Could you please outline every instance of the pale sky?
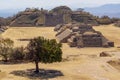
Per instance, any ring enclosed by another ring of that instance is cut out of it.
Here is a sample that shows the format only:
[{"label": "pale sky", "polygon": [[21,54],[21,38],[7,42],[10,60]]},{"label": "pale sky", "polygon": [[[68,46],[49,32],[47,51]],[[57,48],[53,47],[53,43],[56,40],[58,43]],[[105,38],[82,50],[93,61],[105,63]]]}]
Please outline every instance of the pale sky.
[{"label": "pale sky", "polygon": [[119,4],[120,2],[120,0],[0,0],[0,10],[9,9],[17,9],[15,8],[20,9],[22,9],[20,8],[24,9],[28,7],[36,7],[41,8],[42,7],[46,9],[48,9],[58,6],[62,5],[66,5],[72,8],[76,8],[89,7],[93,7],[102,5],[107,4]]}]

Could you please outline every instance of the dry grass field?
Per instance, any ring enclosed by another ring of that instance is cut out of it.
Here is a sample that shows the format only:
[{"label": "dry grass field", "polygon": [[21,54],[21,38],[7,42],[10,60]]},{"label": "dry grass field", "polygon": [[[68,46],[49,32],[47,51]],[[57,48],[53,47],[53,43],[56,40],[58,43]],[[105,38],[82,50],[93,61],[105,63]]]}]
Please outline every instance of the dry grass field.
[{"label": "dry grass field", "polygon": [[93,28],[101,32],[102,32],[103,35],[110,40],[115,42],[115,46],[120,46],[120,40],[119,42],[120,38],[120,34],[119,36],[120,32],[120,28],[119,27],[115,27],[112,25],[101,25],[103,26],[95,27]]},{"label": "dry grass field", "polygon": [[[55,77],[50,77],[48,74],[48,76],[43,78],[43,80],[120,80],[120,74],[119,70],[118,70],[107,63],[107,61],[117,58],[115,57],[99,57],[99,53],[100,53],[103,51],[115,51],[120,50],[116,47],[120,45],[120,28],[115,27],[111,25],[106,26],[102,25],[102,26],[93,27],[98,31],[101,31],[104,36],[110,40],[115,42],[115,47],[111,48],[99,48],[101,47],[95,48],[97,47],[92,48],[86,47],[88,48],[70,48],[67,44],[63,44],[63,49],[62,47],[63,53],[63,61],[59,63],[46,64],[42,64],[40,63],[39,65],[41,69],[49,70],[53,70],[58,71],[63,75],[57,75],[50,73]],[[51,27],[40,27],[42,28],[31,27],[29,28],[25,27],[19,28],[21,27],[12,27],[14,28],[9,28],[6,32],[2,34],[2,37],[7,38],[11,38],[15,43],[15,47],[20,46],[26,46],[28,43],[28,41],[21,41],[18,39],[26,39],[33,38],[38,36],[42,36],[51,39],[55,39],[55,32],[52,30],[55,28]],[[23,63],[21,64],[8,64],[10,65],[4,64],[0,64],[0,70],[5,73],[5,76],[1,76],[0,74],[0,80],[40,80],[42,79],[38,78],[27,76],[16,75],[14,72],[22,72],[19,74],[24,74],[24,72],[28,69],[32,69],[35,67],[34,63]]]}]

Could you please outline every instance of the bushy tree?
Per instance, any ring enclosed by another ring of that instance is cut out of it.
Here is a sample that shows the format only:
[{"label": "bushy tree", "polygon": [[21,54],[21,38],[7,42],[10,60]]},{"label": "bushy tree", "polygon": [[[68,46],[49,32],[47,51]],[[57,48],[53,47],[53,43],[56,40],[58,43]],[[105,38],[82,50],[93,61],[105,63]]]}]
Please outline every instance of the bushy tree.
[{"label": "bushy tree", "polygon": [[117,23],[116,22],[120,21],[120,18],[113,18],[111,19],[113,23]]},{"label": "bushy tree", "polygon": [[31,60],[35,62],[36,66],[36,71],[34,72],[38,73],[39,72],[39,68],[38,64],[39,62],[44,63],[45,63],[60,62],[62,59],[62,50],[61,49],[62,45],[61,44],[56,42],[56,40],[52,39],[53,40],[46,39],[42,37],[39,37],[32,39],[28,45],[27,48],[29,52],[26,54],[26,58],[29,60]]},{"label": "bushy tree", "polygon": [[120,27],[120,21],[117,22],[113,24],[116,25],[114,26]]},{"label": "bushy tree", "polygon": [[10,53],[9,59],[12,61],[17,61],[24,60],[25,53],[24,49],[25,51],[24,47],[16,47],[18,48],[14,48],[12,53]]},{"label": "bushy tree", "polygon": [[109,16],[102,16],[102,17],[97,19],[98,23],[101,24],[105,25],[113,23],[112,22],[111,18],[107,17]]},{"label": "bushy tree", "polygon": [[8,61],[9,55],[12,51],[13,50],[13,46],[14,42],[11,40],[7,38],[8,39],[0,39],[0,55],[5,62],[7,62]]}]

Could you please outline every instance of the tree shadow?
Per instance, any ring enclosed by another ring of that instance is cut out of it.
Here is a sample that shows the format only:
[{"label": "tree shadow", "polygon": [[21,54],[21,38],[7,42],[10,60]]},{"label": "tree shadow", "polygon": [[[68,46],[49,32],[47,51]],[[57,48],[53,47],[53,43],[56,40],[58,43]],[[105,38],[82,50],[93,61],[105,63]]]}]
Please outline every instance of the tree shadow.
[{"label": "tree shadow", "polygon": [[19,64],[23,64],[30,63],[27,61],[23,61],[21,60],[17,61],[19,60],[15,61],[11,61],[5,62],[2,60],[0,60],[0,64],[5,65],[12,65]]},{"label": "tree shadow", "polygon": [[23,38],[19,39],[16,40],[20,41],[30,41],[32,39],[26,38]]},{"label": "tree shadow", "polygon": [[42,69],[38,70],[40,71],[37,75],[34,71],[36,70],[32,69],[28,69],[26,70],[19,70],[11,72],[10,74],[15,74],[13,75],[24,77],[28,77],[30,79],[45,79],[54,78],[60,76],[64,76],[62,72],[58,70],[48,70]]}]

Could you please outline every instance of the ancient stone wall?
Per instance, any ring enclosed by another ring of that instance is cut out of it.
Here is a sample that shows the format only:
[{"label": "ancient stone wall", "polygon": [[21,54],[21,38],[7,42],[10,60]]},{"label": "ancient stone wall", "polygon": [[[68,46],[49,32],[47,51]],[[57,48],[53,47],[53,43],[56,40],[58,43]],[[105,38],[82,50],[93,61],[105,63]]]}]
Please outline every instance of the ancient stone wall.
[{"label": "ancient stone wall", "polygon": [[88,13],[84,11],[74,11],[71,16],[73,22],[74,21],[82,23],[90,24],[94,25],[98,25],[98,23],[95,17],[89,13]]},{"label": "ancient stone wall", "polygon": [[[105,38],[100,32],[96,31],[92,28],[92,26],[84,24],[72,24],[68,26],[68,23],[67,25],[63,25],[63,26],[56,29],[54,29],[58,32],[56,36],[60,42],[64,41],[62,40],[67,41],[68,45],[71,47],[114,47],[114,42],[112,42]],[[69,34],[64,32],[67,30],[71,31],[71,33]],[[70,37],[63,37],[67,35]],[[60,36],[62,37],[59,37]]]},{"label": "ancient stone wall", "polygon": [[44,26],[45,24],[45,18],[46,18],[44,13],[41,13],[37,20],[36,21],[35,25],[38,26]]},{"label": "ancient stone wall", "polygon": [[92,35],[83,35],[82,39],[83,37],[83,43],[85,47],[101,47],[102,45],[102,37],[100,36],[94,35],[90,34]]},{"label": "ancient stone wall", "polygon": [[28,8],[24,11],[23,12],[19,12],[17,15],[13,16],[13,18],[11,22],[10,26],[56,26],[58,24],[65,24],[73,22],[85,23],[88,24],[97,25],[97,21],[95,17],[95,16],[92,15],[84,11],[73,11],[68,7],[64,6],[60,6],[58,7],[57,7],[49,11],[42,9],[41,10],[34,8],[32,9]]},{"label": "ancient stone wall", "polygon": [[64,15],[63,13],[63,18],[64,24],[66,24],[72,22],[71,15],[70,13],[65,13]]},{"label": "ancient stone wall", "polygon": [[57,24],[61,24],[62,23],[63,24],[64,23],[63,16],[62,14],[45,14],[45,24],[43,25],[48,26],[56,26]]}]

